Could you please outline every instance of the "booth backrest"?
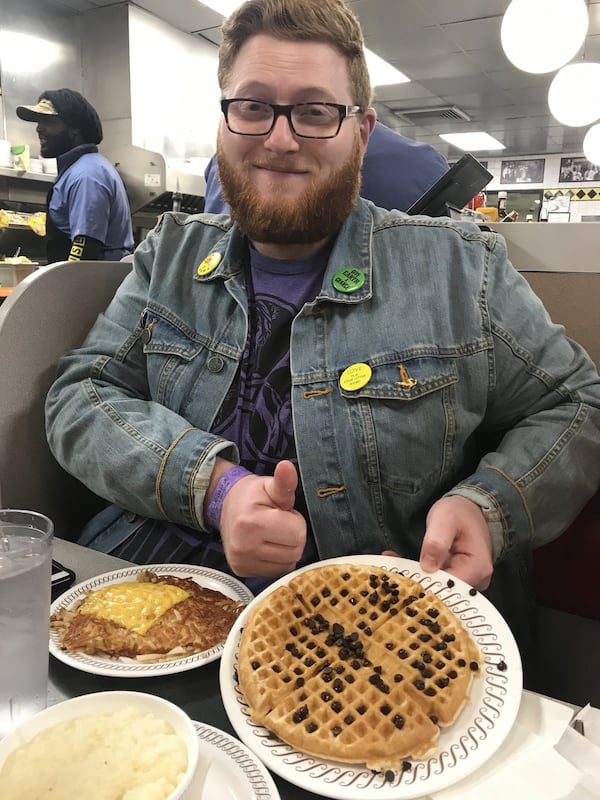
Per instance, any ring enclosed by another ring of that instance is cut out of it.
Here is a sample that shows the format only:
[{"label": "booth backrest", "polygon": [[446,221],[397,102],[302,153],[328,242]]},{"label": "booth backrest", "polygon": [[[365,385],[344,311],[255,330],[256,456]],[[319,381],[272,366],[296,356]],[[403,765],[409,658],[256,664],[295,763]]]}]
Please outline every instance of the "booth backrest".
[{"label": "booth backrest", "polygon": [[600,367],[600,272],[566,272],[519,270],[543,302],[554,322],[564,325],[567,335],[579,342],[587,351],[599,369]]},{"label": "booth backrest", "polygon": [[61,262],[38,270],[19,283],[0,307],[0,507],[24,508],[45,513],[54,520],[56,536],[75,539],[81,523],[99,506],[99,500],[81,484],[62,470],[49,450],[45,433],[44,405],[47,392],[54,378],[58,359],[67,351],[80,345],[99,313],[106,308],[123,279],[132,270],[130,262]]}]

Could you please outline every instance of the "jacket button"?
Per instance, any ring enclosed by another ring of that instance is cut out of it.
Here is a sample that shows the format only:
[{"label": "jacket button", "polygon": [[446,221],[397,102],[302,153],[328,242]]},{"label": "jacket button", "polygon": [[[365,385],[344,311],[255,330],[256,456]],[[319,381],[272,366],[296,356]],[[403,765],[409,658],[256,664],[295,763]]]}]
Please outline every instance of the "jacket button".
[{"label": "jacket button", "polygon": [[217,373],[223,370],[224,366],[224,361],[222,357],[218,356],[213,356],[208,359],[207,365],[209,372],[213,373]]}]

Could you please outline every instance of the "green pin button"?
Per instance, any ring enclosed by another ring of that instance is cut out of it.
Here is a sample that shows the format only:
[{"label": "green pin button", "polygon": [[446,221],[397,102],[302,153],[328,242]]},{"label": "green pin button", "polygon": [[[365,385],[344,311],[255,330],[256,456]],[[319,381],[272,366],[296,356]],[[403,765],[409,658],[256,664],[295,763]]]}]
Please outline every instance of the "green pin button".
[{"label": "green pin button", "polygon": [[365,274],[360,268],[350,267],[339,271],[335,274],[332,281],[334,288],[343,293],[351,293],[356,291],[364,285],[365,279]]}]

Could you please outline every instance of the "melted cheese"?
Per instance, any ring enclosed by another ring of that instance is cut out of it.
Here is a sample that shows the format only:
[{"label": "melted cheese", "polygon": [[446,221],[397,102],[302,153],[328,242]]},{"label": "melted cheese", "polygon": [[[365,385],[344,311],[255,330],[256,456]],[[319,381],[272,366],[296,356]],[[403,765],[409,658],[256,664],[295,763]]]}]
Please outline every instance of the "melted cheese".
[{"label": "melted cheese", "polygon": [[138,633],[143,634],[170,608],[188,597],[189,593],[180,587],[163,583],[125,582],[106,586],[92,593],[78,609],[78,613],[93,615],[112,621]]}]

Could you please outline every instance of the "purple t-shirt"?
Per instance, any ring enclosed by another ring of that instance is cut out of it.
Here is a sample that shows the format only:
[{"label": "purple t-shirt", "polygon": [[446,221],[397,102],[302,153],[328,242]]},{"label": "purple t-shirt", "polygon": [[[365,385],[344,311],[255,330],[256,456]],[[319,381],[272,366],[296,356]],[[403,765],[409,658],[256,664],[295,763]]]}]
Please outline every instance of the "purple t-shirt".
[{"label": "purple t-shirt", "polygon": [[[251,248],[249,269],[247,274],[249,307],[249,333],[243,358],[238,374],[216,418],[212,431],[237,444],[242,465],[255,474],[272,475],[278,462],[285,459],[297,463],[292,417],[289,345],[293,320],[305,303],[313,300],[319,292],[329,253],[328,247],[313,257],[290,260],[280,260],[266,256]],[[301,564],[316,560],[314,540],[310,528]],[[300,485],[296,495],[296,507],[309,522],[302,490]],[[246,582],[253,591],[259,591],[268,581],[258,579]]]}]

